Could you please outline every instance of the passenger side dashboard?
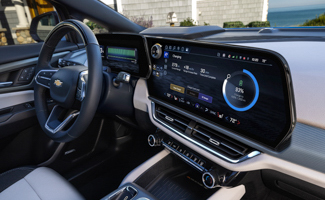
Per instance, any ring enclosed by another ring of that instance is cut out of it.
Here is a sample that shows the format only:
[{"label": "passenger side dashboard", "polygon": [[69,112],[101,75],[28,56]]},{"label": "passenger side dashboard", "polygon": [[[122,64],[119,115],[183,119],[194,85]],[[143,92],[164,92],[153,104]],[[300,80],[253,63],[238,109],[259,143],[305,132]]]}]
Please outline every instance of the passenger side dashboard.
[{"label": "passenger side dashboard", "polygon": [[[284,142],[282,147],[277,151],[258,142],[235,132],[226,127],[221,128],[211,121],[203,118],[199,115],[192,112],[165,99],[152,97],[150,90],[151,84],[150,80],[140,79],[137,84],[134,96],[134,105],[136,109],[148,112],[151,122],[157,127],[183,144],[216,163],[230,170],[237,171],[250,171],[264,169],[272,169],[306,181],[319,186],[323,187],[324,183],[323,179],[324,175],[319,163],[323,161],[321,154],[316,153],[319,148],[318,141],[324,141],[325,139],[321,133],[322,129],[306,125],[298,122],[292,133],[292,137]],[[254,150],[261,152],[259,155],[239,163],[235,164],[230,163],[199,146],[192,141],[184,138],[156,120],[155,117],[155,105],[161,106],[172,111],[177,115],[193,120],[230,138],[235,142],[239,142]],[[276,44],[268,43],[272,50],[279,52],[283,55],[283,53],[289,52],[290,46],[303,46],[307,43],[296,42],[298,43],[278,43]],[[150,37],[147,38],[149,45],[148,50],[155,44],[160,42],[158,40],[150,43]],[[305,149],[311,150],[315,153],[311,155],[314,159],[309,158]],[[281,52],[281,46],[288,45],[287,52]],[[301,58],[303,52],[307,53],[307,48],[302,51],[298,51]],[[260,44],[252,45],[260,48],[264,47],[264,44]],[[290,59],[288,64],[292,63],[293,56],[292,51]],[[313,143],[317,146],[311,146],[303,141],[308,141],[309,144]],[[291,126],[295,124],[295,117],[293,117]],[[307,163],[300,155],[311,161]],[[294,108],[294,99],[291,104]],[[316,162],[315,158],[322,159]],[[249,47],[252,44],[244,44]],[[153,60],[151,65],[155,64]],[[176,41],[172,39],[168,41]],[[322,44],[317,45],[322,47]],[[294,113],[290,116],[295,116]],[[306,130],[309,135],[306,135]],[[165,40],[160,38],[158,39]],[[292,95],[293,98],[293,90]]]}]

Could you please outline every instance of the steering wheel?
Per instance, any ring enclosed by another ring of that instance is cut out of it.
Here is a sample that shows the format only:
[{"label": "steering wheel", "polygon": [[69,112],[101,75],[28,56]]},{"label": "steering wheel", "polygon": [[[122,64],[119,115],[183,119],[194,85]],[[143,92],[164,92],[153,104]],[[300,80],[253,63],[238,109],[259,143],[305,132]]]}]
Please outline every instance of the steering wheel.
[{"label": "steering wheel", "polygon": [[[45,40],[40,53],[36,69],[37,74],[35,78],[36,83],[34,87],[34,93],[35,107],[38,120],[44,132],[53,140],[57,142],[68,142],[78,137],[84,132],[91,122],[96,112],[100,99],[102,88],[102,63],[100,50],[97,39],[89,27],[80,21],[74,20],[67,20],[58,24],[49,34]],[[70,66],[62,68],[53,68],[50,63],[54,51],[57,45],[63,36],[72,31],[74,31],[80,35],[83,40],[87,52],[88,68],[83,66]],[[49,115],[46,97],[47,90],[50,90],[50,95],[56,104]],[[81,103],[80,110],[74,108],[79,101]]]}]

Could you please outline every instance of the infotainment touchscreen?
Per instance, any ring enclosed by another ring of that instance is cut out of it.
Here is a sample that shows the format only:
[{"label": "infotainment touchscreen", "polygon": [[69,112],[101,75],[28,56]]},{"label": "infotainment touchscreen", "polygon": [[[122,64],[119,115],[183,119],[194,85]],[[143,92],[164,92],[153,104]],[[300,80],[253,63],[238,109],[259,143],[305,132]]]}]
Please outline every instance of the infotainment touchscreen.
[{"label": "infotainment touchscreen", "polygon": [[157,45],[161,50],[161,58],[152,58],[153,70],[151,77],[148,81],[149,93],[150,96],[182,108],[211,121],[264,144],[274,148],[289,134],[292,129],[294,119],[293,110],[293,105],[291,97],[291,89],[288,71],[283,60],[274,53],[258,50],[227,46],[221,46],[190,42],[182,42],[170,40],[156,39],[150,38],[147,43],[152,46]]}]

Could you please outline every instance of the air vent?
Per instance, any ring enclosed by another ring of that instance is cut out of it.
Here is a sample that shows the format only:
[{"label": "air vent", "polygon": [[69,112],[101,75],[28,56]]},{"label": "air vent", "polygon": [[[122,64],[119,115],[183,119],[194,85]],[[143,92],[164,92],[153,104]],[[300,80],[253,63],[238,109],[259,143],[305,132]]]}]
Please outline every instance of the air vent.
[{"label": "air vent", "polygon": [[229,162],[234,163],[238,163],[250,158],[254,157],[260,154],[260,152],[249,147],[225,135],[191,119],[184,116],[179,113],[167,108],[152,102],[153,107],[153,116],[155,120],[170,130],[179,135],[198,146],[219,157]]},{"label": "air vent", "polygon": [[210,148],[225,155],[230,158],[235,159],[237,159],[247,154],[249,148],[246,146],[229,138],[224,135],[201,124],[197,124],[193,130],[192,135],[195,138],[199,141],[202,142]]},{"label": "air vent", "polygon": [[191,120],[169,109],[159,106],[157,106],[156,109],[156,117],[160,120],[172,127],[172,128],[176,128],[178,131],[185,132]]}]

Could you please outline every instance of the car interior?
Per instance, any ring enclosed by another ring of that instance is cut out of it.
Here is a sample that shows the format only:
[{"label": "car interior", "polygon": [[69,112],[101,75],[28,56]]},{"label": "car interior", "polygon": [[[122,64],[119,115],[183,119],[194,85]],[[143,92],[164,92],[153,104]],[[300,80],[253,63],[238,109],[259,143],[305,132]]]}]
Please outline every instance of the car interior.
[{"label": "car interior", "polygon": [[[69,200],[90,199],[115,200],[196,200],[201,199],[218,200],[255,199],[268,200],[325,199],[325,114],[323,81],[325,77],[324,61],[325,28],[269,28],[227,29],[216,26],[166,27],[143,28],[98,0],[48,0],[56,10],[34,17],[31,23],[30,35],[36,42],[32,44],[0,46],[0,199],[21,199],[36,200],[65,199]],[[52,16],[56,25],[45,37],[41,36],[37,28],[42,18]],[[84,22],[86,18],[106,28],[109,32],[95,34]]]}]

